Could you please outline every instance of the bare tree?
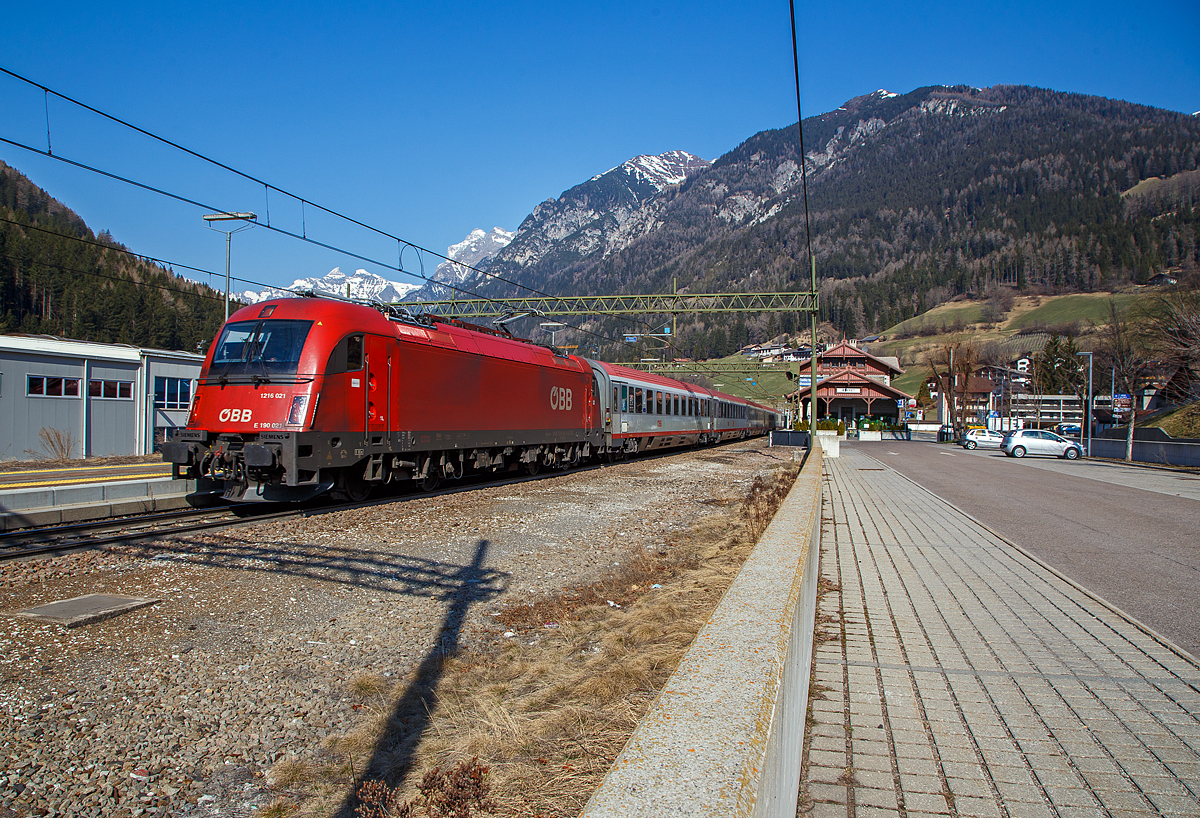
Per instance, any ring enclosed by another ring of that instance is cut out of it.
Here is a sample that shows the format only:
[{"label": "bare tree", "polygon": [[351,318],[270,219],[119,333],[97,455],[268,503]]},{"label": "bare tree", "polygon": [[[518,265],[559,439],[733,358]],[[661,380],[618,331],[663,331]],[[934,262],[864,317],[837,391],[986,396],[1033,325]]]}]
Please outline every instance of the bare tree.
[{"label": "bare tree", "polygon": [[1112,369],[1114,382],[1123,392],[1131,397],[1130,415],[1128,420],[1125,461],[1132,461],[1132,447],[1136,421],[1136,390],[1148,372],[1149,366],[1149,357],[1144,341],[1144,336],[1129,319],[1125,311],[1119,310],[1114,300],[1110,302],[1109,320],[1099,331],[1100,344],[1097,350],[1103,364]]},{"label": "bare tree", "polygon": [[[974,344],[958,341],[946,345],[928,355],[927,359],[941,394],[948,397],[948,407],[956,439],[965,433],[968,391],[971,377],[978,359],[978,353]],[[944,372],[939,370],[939,366],[945,366]]]},{"label": "bare tree", "polygon": [[1200,293],[1182,288],[1158,298],[1143,325],[1143,333],[1147,346],[1161,363],[1181,371],[1177,375],[1178,381],[1184,388],[1186,400],[1200,400]]}]

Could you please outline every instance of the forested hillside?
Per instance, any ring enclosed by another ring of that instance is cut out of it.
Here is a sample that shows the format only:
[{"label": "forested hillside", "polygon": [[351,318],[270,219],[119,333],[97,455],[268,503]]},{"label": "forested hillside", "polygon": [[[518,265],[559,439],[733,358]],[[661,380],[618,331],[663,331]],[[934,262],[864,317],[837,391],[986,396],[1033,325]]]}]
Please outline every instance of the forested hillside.
[{"label": "forested hillside", "polygon": [[0,333],[34,333],[98,342],[125,343],[156,348],[195,350],[198,343],[212,340],[224,317],[223,297],[210,288],[186,280],[159,266],[130,255],[106,233],[96,236],[78,216],[15,170],[0,162]]},{"label": "forested hillside", "polygon": [[[813,244],[822,294],[822,318],[849,337],[877,332],[954,297],[1005,285],[1027,292],[1089,292],[1143,282],[1166,268],[1194,269],[1200,262],[1200,118],[1123,102],[1020,86],[981,89],[937,86],[901,95],[878,92],[851,100],[836,111],[804,120]],[[621,249],[579,258],[547,257],[542,263],[522,266],[500,251],[490,270],[553,293],[669,292],[676,277],[682,291],[807,290],[808,274],[797,131],[794,127],[759,133],[647,205],[656,228]],[[680,343],[696,356],[719,355],[772,329],[769,317],[735,324],[680,321]]]}]

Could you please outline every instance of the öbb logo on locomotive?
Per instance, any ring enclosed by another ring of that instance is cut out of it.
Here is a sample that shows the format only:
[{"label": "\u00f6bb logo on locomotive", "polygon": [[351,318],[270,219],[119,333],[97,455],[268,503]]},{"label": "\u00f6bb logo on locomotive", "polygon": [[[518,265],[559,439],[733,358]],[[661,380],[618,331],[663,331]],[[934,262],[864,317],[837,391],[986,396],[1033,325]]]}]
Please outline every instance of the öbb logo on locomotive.
[{"label": "\u00f6bb logo on locomotive", "polygon": [[556,386],[551,388],[550,393],[550,405],[552,410],[561,410],[565,411],[572,410],[573,394],[571,389]]},{"label": "\u00f6bb logo on locomotive", "polygon": [[221,410],[219,417],[220,422],[248,422],[252,416],[252,409],[232,409],[226,408]]}]

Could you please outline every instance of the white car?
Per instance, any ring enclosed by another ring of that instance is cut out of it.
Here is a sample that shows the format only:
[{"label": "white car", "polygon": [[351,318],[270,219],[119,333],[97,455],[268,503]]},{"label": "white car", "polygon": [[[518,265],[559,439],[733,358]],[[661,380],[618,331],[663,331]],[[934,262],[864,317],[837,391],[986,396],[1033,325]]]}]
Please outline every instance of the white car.
[{"label": "white car", "polygon": [[1053,432],[1033,429],[1025,429],[1007,434],[1002,441],[1001,448],[1007,456],[1019,458],[1029,455],[1051,455],[1073,460],[1081,457],[1083,453],[1078,443],[1068,440]]},{"label": "white car", "polygon": [[960,444],[966,449],[985,448],[1000,448],[1004,436],[999,432],[983,429],[971,429],[966,434]]}]

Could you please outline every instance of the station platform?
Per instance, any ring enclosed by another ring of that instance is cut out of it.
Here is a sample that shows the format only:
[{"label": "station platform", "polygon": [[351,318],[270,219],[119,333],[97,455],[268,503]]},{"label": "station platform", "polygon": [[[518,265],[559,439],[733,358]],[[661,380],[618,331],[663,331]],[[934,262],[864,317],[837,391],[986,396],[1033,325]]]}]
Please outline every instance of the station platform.
[{"label": "station platform", "polygon": [[187,507],[186,495],[196,490],[195,481],[171,480],[169,469],[163,477],[161,465],[132,464],[128,467],[106,467],[102,470],[78,467],[31,472],[0,473],[0,532],[27,527],[86,521],[149,511],[158,511]]},{"label": "station platform", "polygon": [[890,468],[850,446],[825,462],[820,577],[810,718],[803,759],[800,815],[811,816],[1064,816],[1200,816],[1200,665],[1196,659]]}]

